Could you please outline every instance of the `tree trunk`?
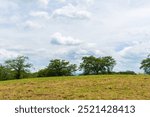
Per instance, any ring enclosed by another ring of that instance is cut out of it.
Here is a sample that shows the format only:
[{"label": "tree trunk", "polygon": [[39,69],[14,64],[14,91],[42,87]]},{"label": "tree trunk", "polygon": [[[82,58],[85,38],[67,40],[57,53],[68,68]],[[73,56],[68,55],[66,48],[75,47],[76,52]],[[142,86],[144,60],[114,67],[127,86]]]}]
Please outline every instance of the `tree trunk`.
[{"label": "tree trunk", "polygon": [[20,79],[21,77],[20,71],[17,71],[16,78],[16,79]]}]

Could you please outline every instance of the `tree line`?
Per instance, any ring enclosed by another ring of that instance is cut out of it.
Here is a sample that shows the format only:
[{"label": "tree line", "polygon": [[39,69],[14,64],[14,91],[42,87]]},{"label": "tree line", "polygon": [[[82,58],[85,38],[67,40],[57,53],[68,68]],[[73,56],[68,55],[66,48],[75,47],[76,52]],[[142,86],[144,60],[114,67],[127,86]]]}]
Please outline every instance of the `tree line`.
[{"label": "tree line", "polygon": [[[49,62],[48,66],[43,69],[41,69],[37,72],[32,73],[30,70],[31,66],[32,67],[34,66],[30,63],[28,61],[29,58],[25,56],[18,56],[17,58],[11,59],[5,61],[4,64],[0,64],[0,80],[6,80],[17,79],[33,77],[41,77],[60,76],[71,76],[76,74],[76,71],[80,71],[83,72],[79,75],[90,75],[109,74],[137,74],[133,71],[126,71],[114,72],[113,69],[114,68],[116,64],[116,60],[113,57],[109,56],[102,57],[88,56],[82,57],[82,61],[79,66],[79,68],[76,64],[72,64],[68,61],[59,59],[54,59]],[[142,60],[140,69],[143,69],[146,74],[150,74],[150,55],[146,58]]]}]

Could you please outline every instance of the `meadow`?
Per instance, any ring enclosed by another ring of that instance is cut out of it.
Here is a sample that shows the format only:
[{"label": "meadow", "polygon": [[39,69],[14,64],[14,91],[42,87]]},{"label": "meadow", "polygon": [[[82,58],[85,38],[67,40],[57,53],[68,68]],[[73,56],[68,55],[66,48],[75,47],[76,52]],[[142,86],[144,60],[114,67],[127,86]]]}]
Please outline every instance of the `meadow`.
[{"label": "meadow", "polygon": [[0,99],[3,100],[149,100],[150,98],[150,75],[90,75],[88,76],[76,76],[60,77],[38,78],[33,78],[16,80],[4,81],[0,81]]}]

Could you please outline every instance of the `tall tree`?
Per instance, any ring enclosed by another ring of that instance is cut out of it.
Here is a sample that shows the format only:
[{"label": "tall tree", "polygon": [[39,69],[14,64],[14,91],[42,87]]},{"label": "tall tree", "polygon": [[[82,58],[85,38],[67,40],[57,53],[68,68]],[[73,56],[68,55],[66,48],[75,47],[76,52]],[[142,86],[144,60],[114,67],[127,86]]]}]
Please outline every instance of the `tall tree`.
[{"label": "tall tree", "polygon": [[102,57],[102,58],[106,72],[109,73],[111,73],[113,69],[116,64],[115,58],[114,60],[111,56],[105,56],[107,57]]},{"label": "tall tree", "polygon": [[24,73],[29,72],[29,67],[30,69],[32,65],[28,63],[27,64],[28,57],[22,56],[18,56],[17,58],[13,59],[12,59],[5,61],[6,67],[12,70],[13,71],[14,71],[16,79],[20,79],[23,74]]},{"label": "tall tree", "polygon": [[101,57],[97,58],[93,56],[88,56],[90,57],[83,57],[82,59],[83,61],[80,65],[80,70],[83,70],[83,74],[88,74],[86,75],[91,74],[98,74],[111,73],[116,63],[116,62],[111,56]]},{"label": "tall tree", "polygon": [[93,73],[98,71],[96,71],[95,61],[96,63],[96,58],[93,56],[86,57],[86,56],[82,58],[82,61],[84,62],[80,63],[80,70],[84,70],[83,71],[85,75],[91,74],[95,74]]},{"label": "tall tree", "polygon": [[46,72],[47,70],[47,76],[66,76],[73,75],[73,74],[76,70],[77,66],[74,64],[70,64],[70,62],[63,60],[57,59],[53,59],[55,60],[51,60],[48,66]]},{"label": "tall tree", "polygon": [[148,57],[141,62],[141,66],[140,69],[143,69],[146,74],[150,74],[150,55],[148,55]]}]

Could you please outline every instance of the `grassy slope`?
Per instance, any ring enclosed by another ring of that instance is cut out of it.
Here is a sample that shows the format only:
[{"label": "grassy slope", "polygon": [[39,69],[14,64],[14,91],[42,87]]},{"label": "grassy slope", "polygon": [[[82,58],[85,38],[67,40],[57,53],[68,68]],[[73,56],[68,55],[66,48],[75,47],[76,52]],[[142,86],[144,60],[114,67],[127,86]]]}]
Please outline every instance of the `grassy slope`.
[{"label": "grassy slope", "polygon": [[135,76],[129,75],[103,75],[101,76],[84,76],[64,77],[47,78],[31,79],[26,79],[18,80],[6,81],[0,82],[0,99],[38,99],[36,100],[43,99],[150,99],[150,76],[144,75],[139,75]]}]

